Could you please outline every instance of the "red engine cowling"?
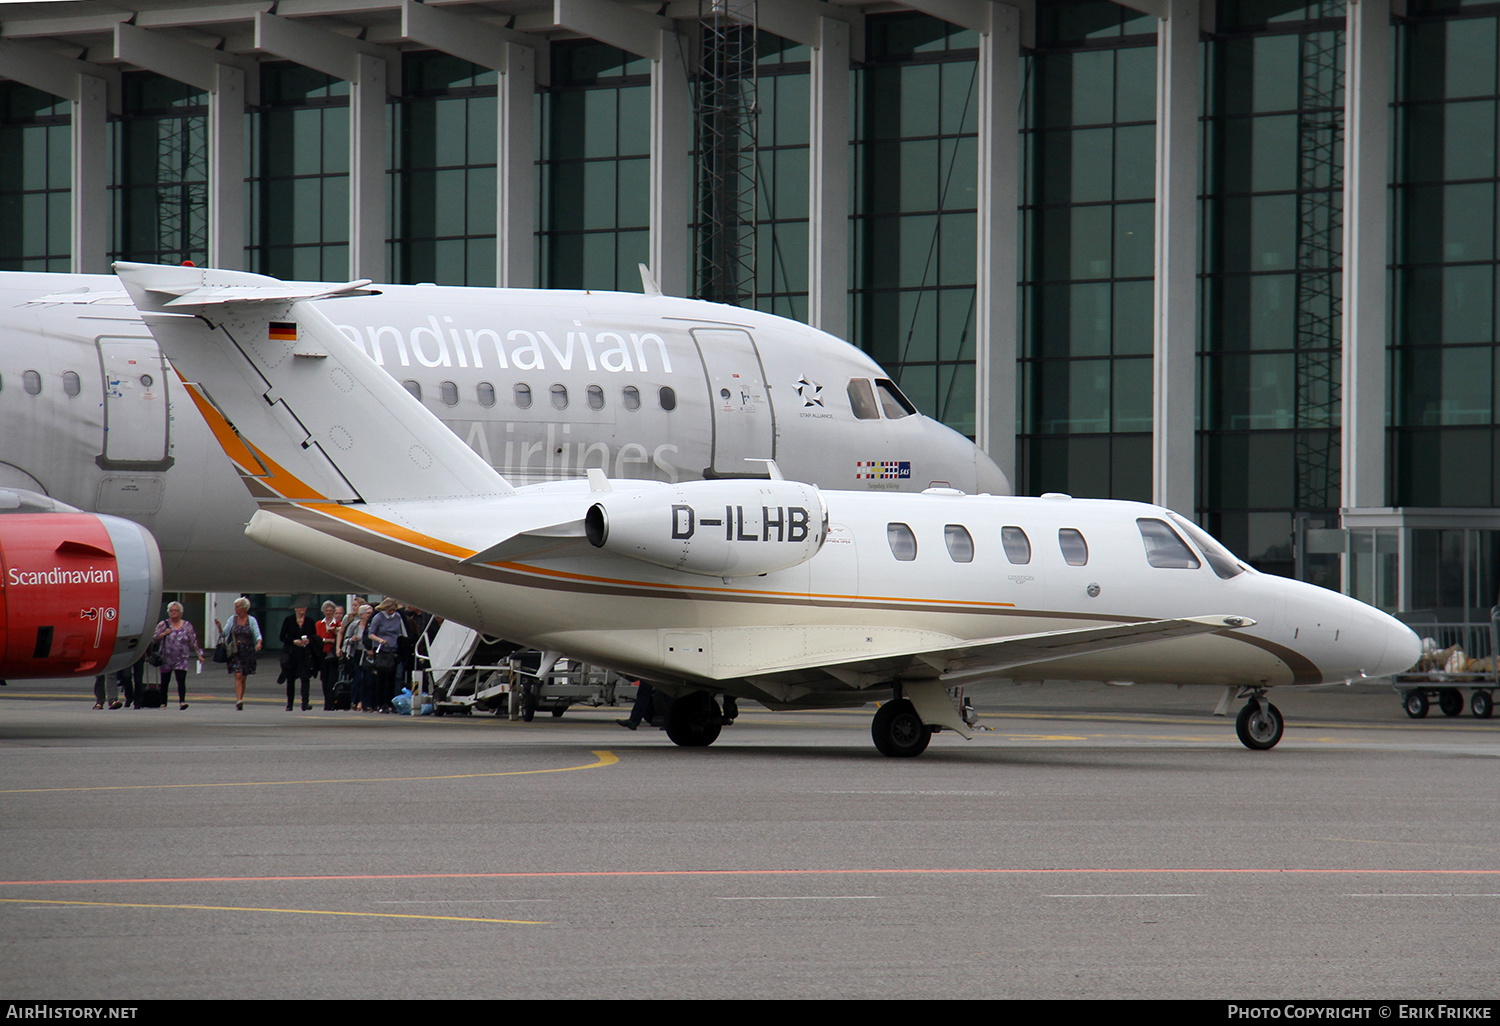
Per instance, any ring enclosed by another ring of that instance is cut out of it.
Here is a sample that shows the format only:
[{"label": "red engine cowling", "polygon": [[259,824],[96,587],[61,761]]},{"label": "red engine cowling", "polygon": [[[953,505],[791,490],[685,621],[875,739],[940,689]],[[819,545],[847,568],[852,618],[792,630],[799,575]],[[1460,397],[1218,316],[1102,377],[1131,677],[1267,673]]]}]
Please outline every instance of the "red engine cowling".
[{"label": "red engine cowling", "polygon": [[111,672],[133,664],[148,643],[161,602],[161,560],[155,540],[145,528],[120,518],[77,512],[11,512],[0,516],[0,679],[90,676]]}]

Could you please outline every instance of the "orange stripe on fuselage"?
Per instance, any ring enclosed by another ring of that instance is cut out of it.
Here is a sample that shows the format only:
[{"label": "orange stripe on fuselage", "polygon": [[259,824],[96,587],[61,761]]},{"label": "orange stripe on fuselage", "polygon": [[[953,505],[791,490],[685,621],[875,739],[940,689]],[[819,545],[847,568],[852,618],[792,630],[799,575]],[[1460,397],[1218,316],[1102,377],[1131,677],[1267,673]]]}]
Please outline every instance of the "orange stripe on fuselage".
[{"label": "orange stripe on fuselage", "polygon": [[[700,585],[682,585],[598,576],[544,568],[516,562],[500,562],[485,565],[524,573],[570,581],[650,589],[667,592],[688,592],[787,598],[874,602],[884,602],[995,608],[1015,608],[1015,603],[935,599],[917,599],[888,596],[871,596],[756,590]],[[298,503],[299,508],[340,520],[380,536],[458,559],[470,558],[475,552],[389,522],[365,511],[346,506]]]}]

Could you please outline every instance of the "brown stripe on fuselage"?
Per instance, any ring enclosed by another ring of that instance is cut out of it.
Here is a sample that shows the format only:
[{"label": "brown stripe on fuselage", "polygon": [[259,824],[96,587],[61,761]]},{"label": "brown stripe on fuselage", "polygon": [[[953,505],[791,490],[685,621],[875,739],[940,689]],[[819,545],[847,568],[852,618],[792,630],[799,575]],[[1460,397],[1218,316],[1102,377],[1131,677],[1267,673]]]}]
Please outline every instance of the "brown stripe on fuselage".
[{"label": "brown stripe on fuselage", "polygon": [[[796,604],[819,607],[848,607],[852,604],[895,610],[1001,614],[1010,617],[1062,619],[1119,623],[1147,622],[1151,617],[1017,609],[1011,604],[943,602],[891,598],[790,593],[762,593],[726,588],[656,585],[554,571],[518,563],[460,565],[456,557],[442,555],[415,543],[399,541],[372,528],[387,522],[350,506],[334,506],[326,511],[320,504],[266,503],[260,508],[329,536],[387,556],[436,570],[503,584],[561,592],[608,593],[626,597],[667,597],[704,601]],[[1300,653],[1274,642],[1236,631],[1215,634],[1257,647],[1281,661],[1293,675],[1293,685],[1322,683],[1322,675],[1317,666]],[[362,527],[347,518],[356,512],[373,527]],[[424,537],[405,529],[401,529],[415,537]]]}]

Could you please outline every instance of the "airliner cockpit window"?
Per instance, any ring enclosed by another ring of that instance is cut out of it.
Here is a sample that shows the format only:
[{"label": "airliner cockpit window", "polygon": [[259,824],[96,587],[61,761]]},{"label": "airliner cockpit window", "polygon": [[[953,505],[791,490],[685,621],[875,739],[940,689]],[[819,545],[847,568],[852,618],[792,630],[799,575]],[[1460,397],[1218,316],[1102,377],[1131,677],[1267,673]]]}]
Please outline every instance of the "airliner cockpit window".
[{"label": "airliner cockpit window", "polygon": [[1086,541],[1078,530],[1070,528],[1061,528],[1058,532],[1058,539],[1060,548],[1065,560],[1069,565],[1078,566],[1086,565],[1088,561],[1088,549]]},{"label": "airliner cockpit window", "polygon": [[1177,568],[1198,569],[1202,565],[1186,544],[1168,524],[1161,520],[1150,518],[1138,518],[1136,522],[1145,546],[1147,560],[1150,566],[1160,568]]},{"label": "airliner cockpit window", "polygon": [[419,401],[422,399],[422,389],[420,383],[412,379],[407,379],[402,382],[404,388]]},{"label": "airliner cockpit window", "polygon": [[902,561],[914,561],[917,553],[917,544],[913,533],[909,526],[903,523],[889,523],[887,528],[888,540],[891,550],[896,559]]},{"label": "airliner cockpit window", "polygon": [[529,409],[532,404],[532,393],[529,385],[524,383],[519,383],[514,386],[513,394],[516,406],[521,409]]},{"label": "airliner cockpit window", "polygon": [[973,562],[974,556],[974,547],[972,537],[964,526],[951,524],[945,526],[945,540],[950,556],[954,562],[965,563]]},{"label": "airliner cockpit window", "polygon": [[847,392],[852,411],[857,419],[866,420],[878,420],[880,415],[870,380],[856,378],[849,381]]},{"label": "airliner cockpit window", "polygon": [[1208,561],[1210,566],[1221,579],[1227,580],[1238,575],[1247,569],[1230,551],[1203,529],[1175,513],[1168,513],[1171,518],[1189,537],[1198,547]]},{"label": "airliner cockpit window", "polygon": [[1031,548],[1028,537],[1022,528],[1015,526],[1004,526],[1001,535],[1002,544],[1007,557],[1012,564],[1023,565],[1029,564],[1031,559]]},{"label": "airliner cockpit window", "polygon": [[916,408],[904,395],[892,381],[884,379],[877,379],[875,384],[879,394],[882,409],[887,419],[899,419],[917,413]]}]

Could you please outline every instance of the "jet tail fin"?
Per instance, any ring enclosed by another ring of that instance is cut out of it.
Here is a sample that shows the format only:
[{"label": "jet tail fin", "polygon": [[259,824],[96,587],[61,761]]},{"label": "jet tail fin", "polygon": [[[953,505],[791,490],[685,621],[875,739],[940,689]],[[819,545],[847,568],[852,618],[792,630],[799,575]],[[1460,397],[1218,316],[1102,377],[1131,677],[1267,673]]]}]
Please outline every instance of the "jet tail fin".
[{"label": "jet tail fin", "polygon": [[122,263],[114,267],[152,332],[253,495],[260,501],[366,501],[490,497],[513,493],[509,483],[332,324],[309,300],[362,292],[368,281],[338,285],[288,282],[243,272]]}]

